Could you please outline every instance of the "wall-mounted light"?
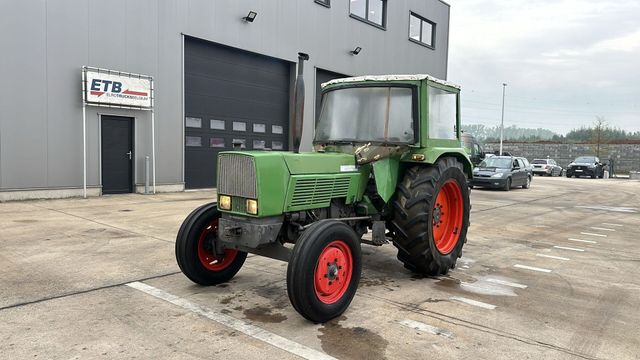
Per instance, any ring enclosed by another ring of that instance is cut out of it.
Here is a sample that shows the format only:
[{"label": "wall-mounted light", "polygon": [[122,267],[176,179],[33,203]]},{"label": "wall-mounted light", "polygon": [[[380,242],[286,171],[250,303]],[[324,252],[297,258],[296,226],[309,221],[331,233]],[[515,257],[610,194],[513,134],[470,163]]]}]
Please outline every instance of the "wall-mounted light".
[{"label": "wall-mounted light", "polygon": [[257,12],[253,11],[250,11],[246,16],[241,19],[243,20],[250,23],[254,21],[257,15]]},{"label": "wall-mounted light", "polygon": [[355,56],[356,55],[357,55],[361,52],[362,48],[358,46],[354,50],[350,51],[351,54]]}]

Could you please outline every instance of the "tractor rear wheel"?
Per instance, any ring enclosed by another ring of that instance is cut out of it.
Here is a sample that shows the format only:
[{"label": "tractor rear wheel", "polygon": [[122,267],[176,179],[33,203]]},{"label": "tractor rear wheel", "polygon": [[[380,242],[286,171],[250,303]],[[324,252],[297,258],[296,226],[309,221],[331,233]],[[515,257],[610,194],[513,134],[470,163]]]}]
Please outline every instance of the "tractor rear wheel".
[{"label": "tractor rear wheel", "polygon": [[347,309],[355,294],[358,286],[361,273],[361,256],[360,239],[353,229],[344,223],[336,220],[321,220],[309,227],[296,242],[287,269],[287,290],[289,298],[295,310],[308,320],[318,323],[323,323],[340,315]]},{"label": "tractor rear wheel", "polygon": [[398,249],[398,258],[407,269],[420,274],[434,276],[446,274],[450,268],[454,268],[457,260],[462,254],[462,248],[465,242],[469,221],[470,202],[467,182],[462,163],[451,157],[444,157],[432,166],[417,166],[408,169],[402,181],[398,186],[396,197],[393,201],[394,217],[389,226],[394,236],[394,244]]},{"label": "tractor rear wheel", "polygon": [[220,216],[216,203],[210,203],[195,209],[183,222],[177,235],[175,247],[176,260],[182,272],[193,282],[202,285],[215,285],[229,281],[239,271],[246,259],[248,253],[231,249],[225,249],[223,256],[216,255],[214,250],[218,232],[218,223]]}]

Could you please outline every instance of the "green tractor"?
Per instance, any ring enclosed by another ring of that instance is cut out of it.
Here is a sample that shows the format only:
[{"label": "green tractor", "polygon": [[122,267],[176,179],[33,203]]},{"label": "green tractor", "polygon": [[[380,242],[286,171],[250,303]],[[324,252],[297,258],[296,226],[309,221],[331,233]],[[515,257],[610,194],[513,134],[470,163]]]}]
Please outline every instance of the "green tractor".
[{"label": "green tractor", "polygon": [[294,151],[230,151],[220,153],[218,160],[218,201],[198,207],[185,220],[178,233],[175,247],[178,266],[190,280],[201,285],[215,285],[228,281],[240,270],[249,252],[288,262],[286,278],[288,296],[294,308],[304,317],[314,322],[325,322],[342,314],[352,301],[358,286],[362,266],[361,244],[382,246],[390,242],[397,248],[397,257],[407,269],[422,275],[435,276],[446,274],[461,256],[468,228],[470,207],[468,181],[472,175],[472,164],[461,145],[459,87],[427,75],[366,76],[333,80],[323,85],[322,108],[316,125],[313,152],[298,153],[301,134],[304,91],[302,67],[308,55],[300,53],[299,60],[293,125]]}]

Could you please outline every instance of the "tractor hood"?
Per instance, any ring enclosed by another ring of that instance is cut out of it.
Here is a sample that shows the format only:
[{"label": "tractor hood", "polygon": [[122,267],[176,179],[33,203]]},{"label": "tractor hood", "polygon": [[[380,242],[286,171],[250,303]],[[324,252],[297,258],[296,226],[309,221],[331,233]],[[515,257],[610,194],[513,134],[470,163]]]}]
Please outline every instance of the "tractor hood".
[{"label": "tractor hood", "polygon": [[285,162],[289,170],[292,175],[301,174],[333,174],[343,172],[353,172],[357,171],[356,167],[356,163],[354,155],[339,153],[316,153],[312,152],[306,153],[299,153],[281,152]]},{"label": "tractor hood", "polygon": [[[232,209],[220,210],[241,215],[263,217],[280,215],[285,211],[295,211],[310,208],[326,207],[331,199],[337,197],[347,197],[349,202],[355,198],[355,193],[360,187],[360,179],[369,178],[356,168],[354,155],[339,153],[299,153],[268,151],[229,151],[220,153],[218,159],[218,194],[232,197]],[[258,214],[249,215],[243,205],[246,199],[258,200]],[[311,189],[315,189],[313,193],[308,193]]]}]

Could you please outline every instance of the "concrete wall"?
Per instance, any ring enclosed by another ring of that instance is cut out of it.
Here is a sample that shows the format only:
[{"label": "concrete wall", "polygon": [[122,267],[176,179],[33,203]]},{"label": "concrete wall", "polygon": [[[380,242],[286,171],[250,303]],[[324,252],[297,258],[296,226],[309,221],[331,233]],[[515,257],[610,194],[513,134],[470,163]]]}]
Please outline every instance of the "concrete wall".
[{"label": "concrete wall", "polygon": [[[0,77],[3,81],[0,91],[0,190],[77,188],[82,185],[81,66],[85,65],[150,75],[155,78],[156,98],[157,180],[159,184],[181,184],[183,180],[183,64],[182,47],[184,34],[294,62],[298,51],[308,52],[312,59],[305,68],[306,79],[314,79],[315,67],[352,75],[394,73],[428,73],[446,79],[449,24],[449,6],[437,0],[394,0],[388,2],[386,31],[349,17],[349,1],[333,1],[329,9],[310,0],[135,0],[84,1],[78,0],[9,0],[0,2]],[[136,120],[136,183],[143,183],[143,156],[151,154],[149,112],[89,107],[87,112],[88,128],[88,185],[100,188],[99,159],[99,113],[133,115]],[[436,50],[408,41],[409,11],[413,11],[437,23]],[[303,149],[310,149],[314,115],[314,81],[307,81]],[[259,13],[254,23],[246,23],[240,19],[251,10]],[[364,49],[357,57],[348,54],[356,45]]]},{"label": "concrete wall", "polygon": [[[530,161],[535,158],[545,158],[549,157],[557,161],[559,165],[564,168],[578,156],[595,156],[597,152],[597,144],[549,144],[527,143],[505,143],[503,146],[503,151],[507,151],[513,155],[526,157]],[[601,161],[605,161],[610,158],[614,158],[615,170],[618,173],[625,173],[640,170],[640,144],[600,144],[600,157]],[[489,143],[484,146],[486,152],[499,151],[499,143]]]}]

